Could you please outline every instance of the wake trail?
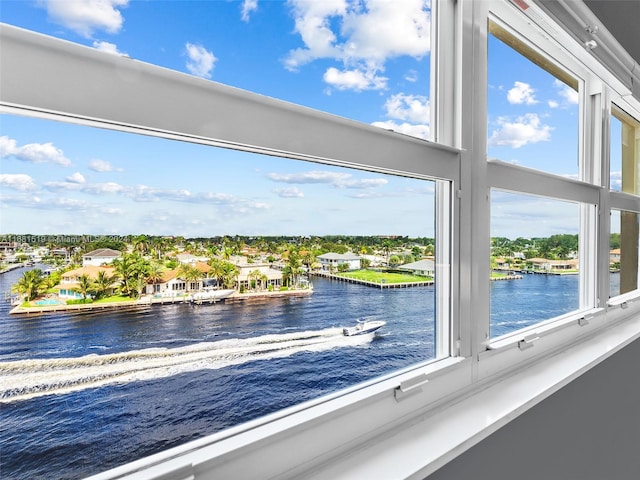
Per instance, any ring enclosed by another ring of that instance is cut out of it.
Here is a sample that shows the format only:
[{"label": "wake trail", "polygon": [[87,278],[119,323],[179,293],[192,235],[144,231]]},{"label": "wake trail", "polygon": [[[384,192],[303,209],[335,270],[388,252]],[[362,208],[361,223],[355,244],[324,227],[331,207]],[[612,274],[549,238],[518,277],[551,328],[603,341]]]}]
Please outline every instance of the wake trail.
[{"label": "wake trail", "polygon": [[203,369],[217,369],[253,361],[286,357],[303,351],[321,351],[341,347],[363,345],[371,341],[374,334],[351,337],[343,336],[341,327],[322,330],[265,335],[243,339],[229,339],[212,342],[203,342],[176,348],[152,348],[102,355],[92,354],[81,357],[25,360],[5,362],[0,362],[0,403],[9,403],[52,394],[63,394],[96,387],[162,378]]}]

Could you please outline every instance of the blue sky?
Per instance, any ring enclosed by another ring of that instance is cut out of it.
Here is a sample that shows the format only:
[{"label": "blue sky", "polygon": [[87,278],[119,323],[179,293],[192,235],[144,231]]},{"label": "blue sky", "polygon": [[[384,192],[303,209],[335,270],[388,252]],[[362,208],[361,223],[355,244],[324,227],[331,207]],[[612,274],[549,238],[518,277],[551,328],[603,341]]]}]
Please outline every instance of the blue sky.
[{"label": "blue sky", "polygon": [[[35,119],[3,116],[0,126],[0,177],[2,216],[1,233],[152,234],[198,236],[229,234],[256,235],[301,234],[385,234],[433,236],[433,183],[193,145]],[[430,1],[332,0],[159,1],[133,0],[0,0],[0,18],[3,22],[255,92],[418,137],[429,138]],[[488,156],[564,175],[577,175],[578,96],[554,78],[493,38],[490,45]],[[537,214],[550,221],[533,223],[535,231],[514,231],[513,222],[492,220],[492,233],[507,236],[547,236],[568,223],[558,209],[539,208]],[[518,214],[520,202],[513,202],[505,218]]]}]

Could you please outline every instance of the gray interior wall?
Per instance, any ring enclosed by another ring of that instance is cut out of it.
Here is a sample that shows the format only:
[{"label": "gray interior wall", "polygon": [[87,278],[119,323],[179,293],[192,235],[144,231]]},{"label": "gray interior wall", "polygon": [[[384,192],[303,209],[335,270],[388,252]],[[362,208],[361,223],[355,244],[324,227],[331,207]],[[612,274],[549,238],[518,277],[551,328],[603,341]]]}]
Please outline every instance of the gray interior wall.
[{"label": "gray interior wall", "polygon": [[457,480],[461,479],[520,480],[640,480],[640,339],[632,343],[529,410],[428,477],[428,480]]}]

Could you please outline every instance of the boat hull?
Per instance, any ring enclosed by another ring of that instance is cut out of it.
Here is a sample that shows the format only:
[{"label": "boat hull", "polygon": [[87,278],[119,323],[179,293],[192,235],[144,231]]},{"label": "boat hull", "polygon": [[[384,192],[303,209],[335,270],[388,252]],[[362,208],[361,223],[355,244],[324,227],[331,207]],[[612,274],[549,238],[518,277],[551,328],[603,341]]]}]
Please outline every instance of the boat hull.
[{"label": "boat hull", "polygon": [[198,292],[192,295],[192,301],[196,303],[207,302],[215,302],[226,298],[233,294],[236,291],[229,289],[223,290],[214,290],[208,291]]},{"label": "boat hull", "polygon": [[375,332],[387,323],[383,321],[367,321],[365,322],[360,322],[356,325],[352,327],[343,327],[343,336],[354,336],[370,334]]}]

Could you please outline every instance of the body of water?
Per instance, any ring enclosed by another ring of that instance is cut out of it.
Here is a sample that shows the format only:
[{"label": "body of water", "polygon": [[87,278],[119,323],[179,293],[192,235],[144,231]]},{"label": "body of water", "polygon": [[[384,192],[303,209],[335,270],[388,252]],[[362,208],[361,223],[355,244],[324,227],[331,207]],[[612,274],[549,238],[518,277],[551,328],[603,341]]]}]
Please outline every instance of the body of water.
[{"label": "body of water", "polygon": [[[0,305],[0,475],[4,479],[73,479],[82,478],[186,442],[434,357],[434,287],[383,290],[322,279],[313,279],[314,293],[310,297],[282,298],[231,304],[154,306],[144,311],[71,315],[9,316],[9,303]],[[492,337],[577,308],[577,276],[526,275],[522,280],[492,282]],[[386,320],[387,324],[375,336],[344,337],[340,329],[364,317]],[[0,276],[0,292],[6,292],[25,270],[18,270]]]}]

